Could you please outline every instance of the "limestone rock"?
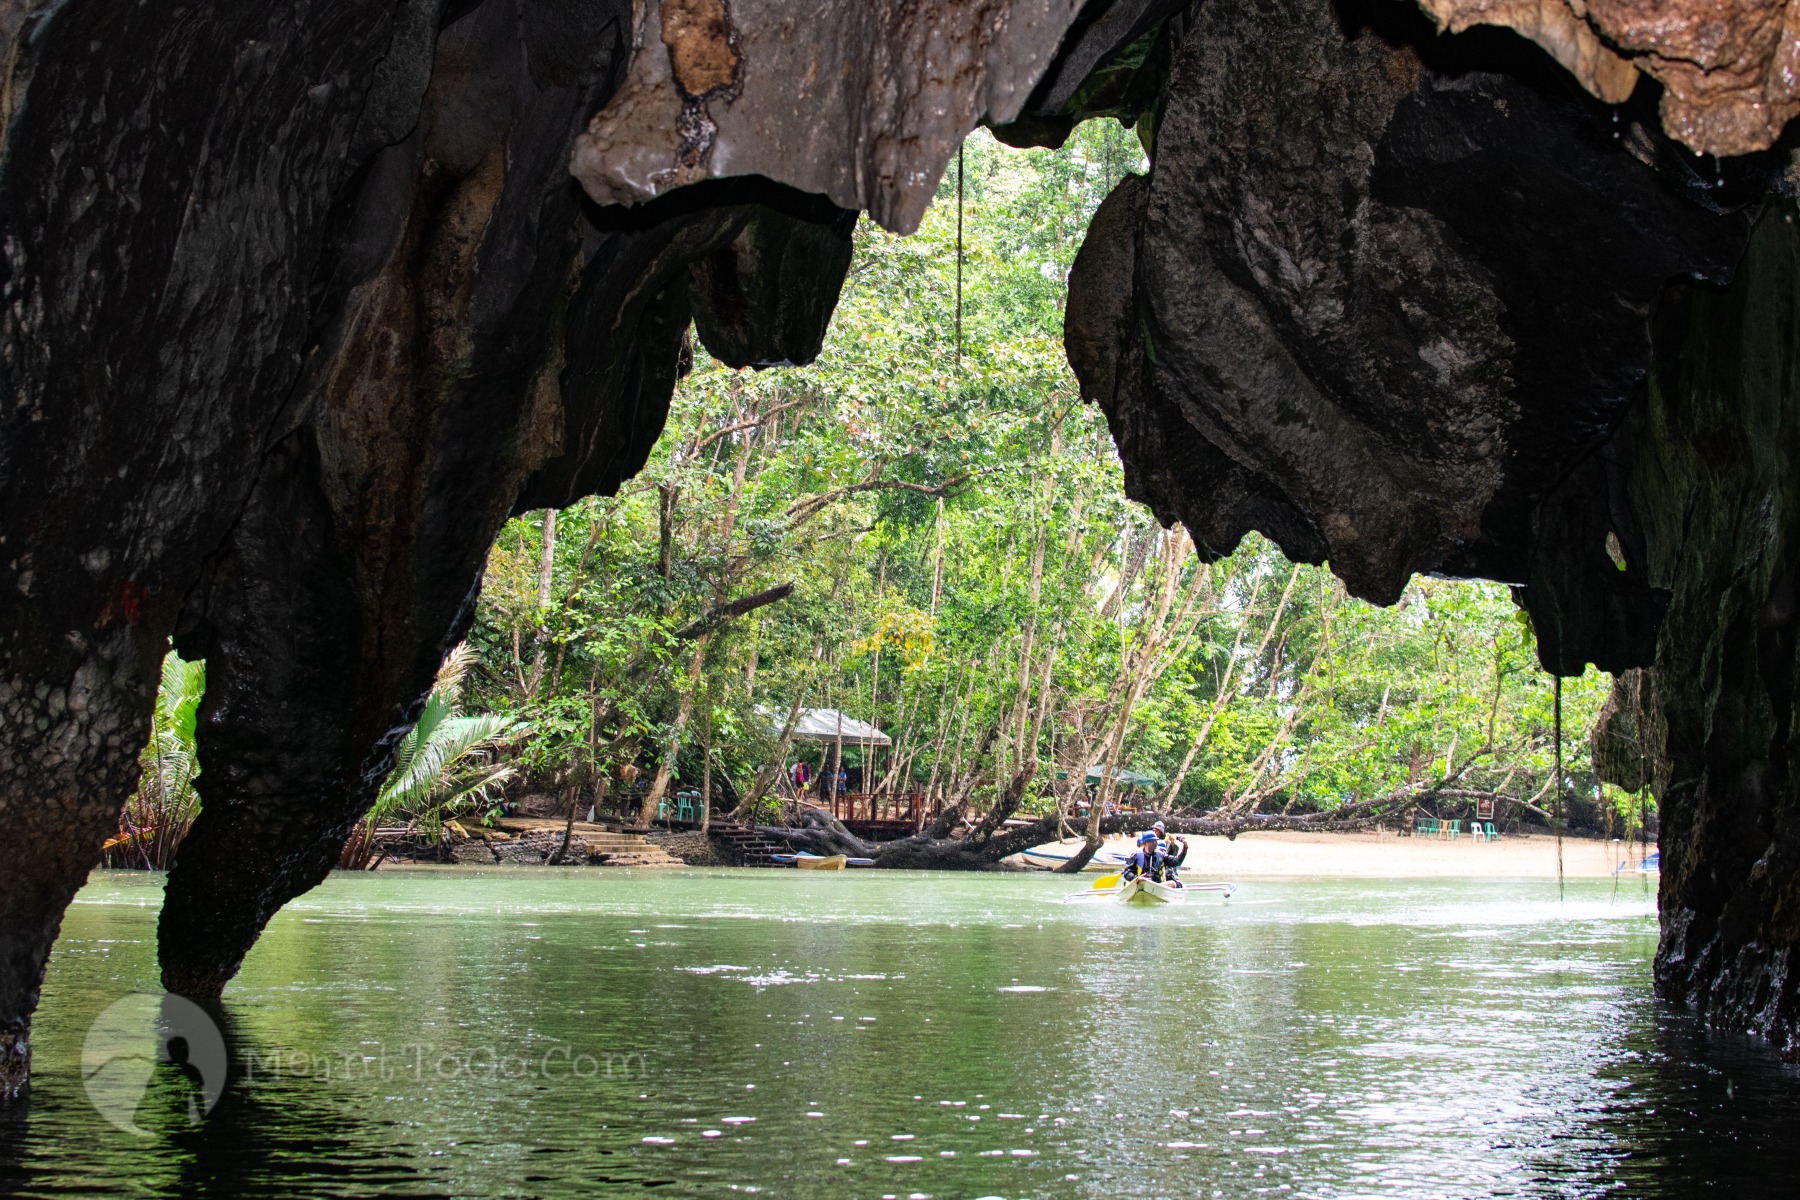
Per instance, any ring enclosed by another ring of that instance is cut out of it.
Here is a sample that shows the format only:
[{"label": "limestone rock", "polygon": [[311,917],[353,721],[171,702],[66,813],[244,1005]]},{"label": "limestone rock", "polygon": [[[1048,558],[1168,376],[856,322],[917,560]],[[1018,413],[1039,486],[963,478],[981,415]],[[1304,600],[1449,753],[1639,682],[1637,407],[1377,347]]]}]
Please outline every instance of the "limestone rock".
[{"label": "limestone rock", "polygon": [[1800,669],[1800,395],[1792,373],[1800,354],[1794,302],[1800,294],[1800,232],[1792,204],[1782,202],[1760,220],[1738,276],[1727,289],[1687,289],[1671,298],[1666,316],[1667,368],[1659,372],[1644,408],[1623,431],[1617,453],[1630,474],[1625,491],[1646,527],[1650,578],[1672,597],[1645,692],[1648,744],[1665,759],[1658,788],[1662,861],[1657,987],[1665,997],[1697,1008],[1713,1025],[1764,1035],[1791,1059],[1800,1059],[1800,903]]},{"label": "limestone rock", "polygon": [[1667,132],[1698,153],[1740,155],[1770,147],[1800,109],[1800,11],[1784,0],[1678,0],[1650,5],[1638,0],[1419,0],[1441,27],[1454,33],[1476,25],[1508,26],[1543,47],[1595,96],[1615,105],[1631,97],[1640,71],[1664,85],[1660,114]]},{"label": "limestone rock", "polygon": [[1177,53],[1150,177],[1125,181],[1101,210],[1071,276],[1066,339],[1083,392],[1108,410],[1133,493],[1217,554],[1257,527],[1298,560],[1327,560],[1355,594],[1390,603],[1415,571],[1484,576],[1520,585],[1547,638],[1546,663],[1598,660],[1622,668],[1648,659],[1659,609],[1635,553],[1623,578],[1605,557],[1606,475],[1574,480],[1575,518],[1596,512],[1601,525],[1539,538],[1541,506],[1622,419],[1652,366],[1649,316],[1670,277],[1727,278],[1750,222],[1742,201],[1693,187],[1662,135],[1573,95],[1531,51],[1492,63],[1415,49],[1404,25],[1341,29],[1338,9],[1322,0],[1279,0],[1263,7],[1203,7]]},{"label": "limestone rock", "polygon": [[1631,669],[1616,676],[1591,734],[1591,765],[1595,775],[1604,781],[1631,793],[1647,788],[1659,797],[1667,795],[1668,771],[1668,730],[1658,704],[1652,668]]},{"label": "limestone rock", "polygon": [[1003,124],[1018,115],[1082,7],[1081,0],[838,0],[801,6],[778,0],[641,0],[631,29],[632,60],[625,82],[575,143],[570,169],[596,203],[635,205],[700,180],[757,175],[826,197],[843,209],[866,210],[885,227],[907,234],[917,227],[947,163],[966,134],[983,118]]},{"label": "limestone rock", "polygon": [[[442,658],[468,626],[487,548],[508,513],[612,490],[644,465],[696,332],[726,362],[798,362],[815,353],[837,296],[858,209],[899,230],[915,225],[959,139],[983,118],[1039,142],[1100,111],[1136,121],[1155,164],[1103,204],[1072,275],[1066,342],[1085,394],[1106,408],[1133,493],[1217,554],[1254,528],[1382,601],[1419,570],[1513,583],[1552,670],[1655,664],[1655,719],[1666,722],[1665,926],[1658,985],[1724,1023],[1800,1047],[1795,951],[1795,519],[1790,313],[1799,258],[1774,154],[1697,166],[1694,152],[1767,146],[1794,110],[1795,34],[1775,3],[1426,0],[1444,27],[1499,21],[1549,49],[1494,30],[1441,38],[1418,12],[1369,0],[818,0],[333,0],[198,8],[177,21],[137,0],[0,0],[0,820],[0,1095],[23,1084],[36,991],[61,915],[115,824],[147,726],[158,659],[170,642],[209,663],[201,736],[203,810],[171,873],[158,947],[169,988],[215,997],[279,905],[323,879],[372,797]],[[542,838],[456,846],[459,856],[544,861]],[[594,837],[582,850],[611,862],[672,862],[658,848]],[[1644,87],[1625,92],[1635,71],[1665,84],[1660,117]]]}]

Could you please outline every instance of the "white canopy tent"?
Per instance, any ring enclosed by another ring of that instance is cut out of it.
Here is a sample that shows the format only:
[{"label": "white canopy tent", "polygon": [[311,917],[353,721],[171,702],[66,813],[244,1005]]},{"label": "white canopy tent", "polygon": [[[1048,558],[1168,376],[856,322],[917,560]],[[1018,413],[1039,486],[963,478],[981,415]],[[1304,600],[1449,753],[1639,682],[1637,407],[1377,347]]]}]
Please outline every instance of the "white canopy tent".
[{"label": "white canopy tent", "polygon": [[[875,770],[876,751],[893,749],[893,740],[873,724],[849,716],[834,708],[800,709],[791,738],[819,748],[817,763],[818,782],[799,785],[793,797],[803,803],[819,806],[865,836],[878,837],[916,833],[933,811],[924,794],[912,789],[895,793],[880,790],[880,782],[890,782]],[[829,786],[826,782],[846,751],[861,750],[863,763],[847,768],[856,782],[854,791]],[[759,705],[759,711],[778,736],[784,729],[790,710],[773,711]],[[790,772],[784,786],[795,785]]]},{"label": "white canopy tent", "polygon": [[[794,740],[826,743],[841,740],[847,745],[888,747],[892,745],[890,737],[872,724],[847,716],[837,709],[802,709],[793,733]],[[785,713],[772,717],[778,734],[781,730]]]}]

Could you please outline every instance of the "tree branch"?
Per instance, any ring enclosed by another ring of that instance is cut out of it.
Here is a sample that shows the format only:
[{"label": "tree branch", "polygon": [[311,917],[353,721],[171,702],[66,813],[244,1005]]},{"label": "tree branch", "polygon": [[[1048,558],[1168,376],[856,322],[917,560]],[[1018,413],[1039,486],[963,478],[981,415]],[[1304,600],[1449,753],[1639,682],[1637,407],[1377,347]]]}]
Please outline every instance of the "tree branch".
[{"label": "tree branch", "polygon": [[688,640],[702,636],[726,622],[745,615],[757,609],[785,599],[793,592],[795,585],[790,581],[757,593],[753,593],[713,608],[689,624],[674,632],[673,637],[677,639]]},{"label": "tree branch", "polygon": [[861,481],[796,501],[789,506],[790,528],[796,528],[817,515],[832,504],[851,495],[878,490],[903,490],[934,497],[953,498],[974,478],[974,474],[955,477],[935,486],[901,481],[884,480],[880,476],[886,464],[879,464]]}]

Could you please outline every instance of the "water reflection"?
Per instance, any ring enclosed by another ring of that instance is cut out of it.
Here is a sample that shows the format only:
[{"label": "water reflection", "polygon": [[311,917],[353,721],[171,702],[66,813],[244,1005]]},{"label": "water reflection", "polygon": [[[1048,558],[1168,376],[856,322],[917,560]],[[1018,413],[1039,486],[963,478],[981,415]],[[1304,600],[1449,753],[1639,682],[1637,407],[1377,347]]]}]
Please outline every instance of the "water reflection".
[{"label": "water reflection", "polygon": [[385,1146],[371,1146],[359,1124],[366,1116],[335,1105],[331,1094],[300,1078],[246,1079],[246,1065],[268,1059],[273,1049],[247,1037],[229,1008],[211,1007],[209,1013],[223,1037],[230,1072],[210,1112],[206,1104],[218,1085],[181,1057],[155,1064],[144,1079],[133,1128],[114,1128],[77,1075],[55,1068],[40,1074],[28,1104],[0,1115],[7,1147],[0,1151],[0,1195],[21,1196],[82,1194],[187,1197],[337,1196],[438,1194],[412,1165]]},{"label": "water reflection", "polygon": [[224,1016],[233,1080],[205,1122],[188,1124],[194,1082],[160,1066],[137,1116],[142,1139],[114,1130],[85,1102],[77,1063],[84,1028],[124,991],[154,986],[154,879],[111,875],[85,891],[54,960],[39,1024],[40,1077],[28,1117],[6,1115],[0,1186],[7,1194],[588,1196],[630,1186],[703,1194],[755,1188],[772,1195],[1655,1196],[1792,1194],[1784,1153],[1800,1133],[1800,1080],[1755,1043],[1709,1037],[1647,996],[1652,909],[1596,881],[1557,903],[1553,883],[1256,884],[1231,901],[1160,913],[1061,905],[1062,879],[753,872],[654,876],[523,872],[343,876],[284,912],[247,963]]},{"label": "water reflection", "polygon": [[[1609,1165],[1619,1195],[1678,1195],[1791,1196],[1800,1194],[1800,1067],[1774,1062],[1767,1046],[1748,1038],[1707,1032],[1690,1014],[1658,1005],[1627,1029],[1617,1061],[1601,1074],[1599,1096],[1582,1121],[1592,1154]],[[1552,1160],[1544,1168],[1545,1179],[1563,1181],[1568,1175]]]}]

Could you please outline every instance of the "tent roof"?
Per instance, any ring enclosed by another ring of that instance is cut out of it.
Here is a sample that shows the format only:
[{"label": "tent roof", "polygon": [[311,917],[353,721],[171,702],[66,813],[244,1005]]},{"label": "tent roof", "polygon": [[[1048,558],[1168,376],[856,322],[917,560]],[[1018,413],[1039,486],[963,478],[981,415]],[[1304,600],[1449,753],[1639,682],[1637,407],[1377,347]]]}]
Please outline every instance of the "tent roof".
[{"label": "tent roof", "polygon": [[[795,740],[818,742],[832,742],[841,737],[845,744],[886,747],[891,745],[891,739],[876,726],[846,715],[835,709],[802,709],[793,734]],[[786,714],[771,714],[778,733]]]},{"label": "tent roof", "polygon": [[[1153,778],[1121,767],[1116,773],[1116,781],[1128,786],[1136,786],[1157,785],[1158,781]],[[1088,769],[1086,776],[1087,782],[1098,783],[1106,777],[1106,770],[1103,764],[1096,764]],[[1066,778],[1067,772],[1057,771],[1057,778]]]},{"label": "tent roof", "polygon": [[[1157,782],[1150,777],[1121,767],[1116,773],[1117,782],[1132,786],[1153,785]],[[1103,765],[1094,765],[1087,771],[1087,779],[1094,782],[1100,782],[1105,776],[1106,772]]]}]

